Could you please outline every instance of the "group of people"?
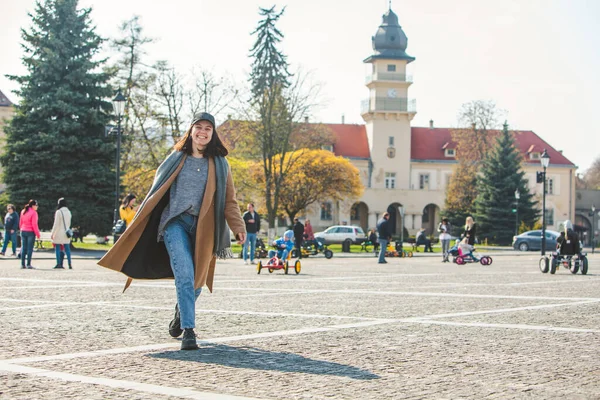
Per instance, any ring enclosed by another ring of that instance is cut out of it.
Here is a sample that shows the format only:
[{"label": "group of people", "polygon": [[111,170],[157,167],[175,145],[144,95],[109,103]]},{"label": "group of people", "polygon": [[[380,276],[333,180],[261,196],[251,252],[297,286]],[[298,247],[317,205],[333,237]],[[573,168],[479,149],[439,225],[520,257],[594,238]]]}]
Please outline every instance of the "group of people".
[{"label": "group of people", "polygon": [[[271,258],[276,255],[282,259],[287,259],[288,255],[295,246],[297,250],[297,257],[302,259],[302,246],[304,242],[314,242],[315,238],[310,220],[307,219],[304,224],[296,216],[292,229],[285,231],[283,235],[272,243],[276,250],[269,250],[268,256]],[[253,264],[256,252],[256,247],[257,235],[260,230],[261,222],[260,215],[255,211],[255,207],[253,203],[247,204],[247,210],[242,216],[245,226],[247,234],[242,249],[242,256],[245,264]]]},{"label": "group of people", "polygon": [[[41,236],[38,224],[38,210],[39,206],[38,201],[31,199],[23,208],[20,214],[16,212],[16,207],[12,204],[8,204],[4,222],[5,229],[3,246],[0,255],[5,256],[9,241],[12,245],[12,256],[19,256],[21,263],[21,269],[35,269],[32,265],[32,257],[36,239],[40,240]],[[70,228],[72,215],[64,198],[60,198],[57,203],[51,235],[51,240],[55,248],[56,262],[55,269],[64,269],[64,259],[66,255],[68,264],[68,268],[72,269],[70,246],[70,238],[68,231],[72,232]],[[20,255],[17,251],[18,247],[17,234],[20,230],[21,246]]]}]

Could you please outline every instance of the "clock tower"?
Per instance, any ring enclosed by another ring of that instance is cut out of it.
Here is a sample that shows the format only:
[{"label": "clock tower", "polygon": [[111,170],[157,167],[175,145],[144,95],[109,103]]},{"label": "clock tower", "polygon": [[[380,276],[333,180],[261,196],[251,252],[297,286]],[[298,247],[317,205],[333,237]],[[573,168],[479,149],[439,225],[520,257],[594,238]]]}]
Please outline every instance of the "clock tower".
[{"label": "clock tower", "polygon": [[371,157],[373,164],[372,179],[369,185],[373,188],[390,188],[409,189],[410,177],[411,129],[410,122],[416,113],[416,102],[408,97],[408,89],[412,82],[412,78],[406,74],[406,65],[416,59],[406,54],[407,38],[399,24],[397,15],[390,8],[383,16],[383,20],[376,33],[372,38],[373,54],[363,61],[372,66],[366,84],[369,90],[369,97],[361,104],[361,115],[365,122]]}]

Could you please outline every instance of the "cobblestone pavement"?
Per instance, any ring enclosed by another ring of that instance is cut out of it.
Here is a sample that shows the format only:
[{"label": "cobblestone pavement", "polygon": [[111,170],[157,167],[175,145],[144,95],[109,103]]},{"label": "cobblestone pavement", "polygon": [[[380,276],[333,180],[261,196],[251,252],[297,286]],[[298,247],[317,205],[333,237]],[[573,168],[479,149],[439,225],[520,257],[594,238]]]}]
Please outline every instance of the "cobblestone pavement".
[{"label": "cobblestone pavement", "polygon": [[590,255],[590,270],[587,277],[561,269],[554,275],[540,273],[537,266],[539,255],[529,253],[525,255],[498,255],[491,266],[443,264],[439,257],[388,258],[388,265],[378,265],[375,258],[303,258],[301,274],[284,275],[282,271],[256,273],[256,268],[235,260],[218,262],[214,293],[203,293],[198,301],[197,334],[202,341],[200,351],[179,352],[180,341],[169,337],[167,328],[173,313],[175,294],[172,281],[136,281],[123,295],[124,276],[97,266],[95,259],[75,259],[74,270],[52,270],[52,259],[34,259],[37,270],[19,270],[17,260],[0,260],[0,398],[5,399],[344,399],[382,399],[531,398],[600,399],[600,255]]}]

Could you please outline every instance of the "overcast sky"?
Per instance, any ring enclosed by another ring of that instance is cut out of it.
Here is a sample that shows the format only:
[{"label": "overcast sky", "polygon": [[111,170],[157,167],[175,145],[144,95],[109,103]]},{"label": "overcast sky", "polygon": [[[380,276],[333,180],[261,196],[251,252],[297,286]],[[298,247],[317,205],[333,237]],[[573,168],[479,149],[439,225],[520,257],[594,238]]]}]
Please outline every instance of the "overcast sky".
[{"label": "overcast sky", "polygon": [[[495,101],[499,108],[506,110],[506,117],[511,128],[534,131],[578,166],[581,173],[600,155],[600,115],[598,97],[600,90],[600,23],[600,0],[392,0],[392,6],[408,38],[407,53],[417,58],[409,67],[415,79],[408,96],[417,100],[417,112],[412,126],[427,126],[431,118],[438,127],[457,126],[457,113],[463,103],[479,99]],[[80,0],[80,6],[93,8],[91,16],[99,34],[105,37],[117,37],[119,23],[139,14],[146,34],[158,40],[147,48],[149,61],[166,60],[182,70],[189,70],[194,66],[211,69],[217,74],[228,74],[243,83],[250,69],[249,50],[254,40],[250,35],[258,20],[257,7],[288,6],[279,26],[285,37],[281,47],[293,68],[313,71],[314,80],[322,83],[321,106],[310,118],[315,121],[337,123],[344,114],[346,123],[363,123],[360,114],[360,101],[369,94],[365,84],[366,69],[362,60],[372,54],[371,41],[388,7],[388,0],[289,0],[279,3],[250,0],[207,1],[177,0],[158,2],[143,0]],[[11,100],[16,100],[11,91],[17,87],[4,74],[23,74],[20,28],[31,26],[27,12],[34,11],[34,0],[0,0],[2,39],[0,43],[0,88]]]}]

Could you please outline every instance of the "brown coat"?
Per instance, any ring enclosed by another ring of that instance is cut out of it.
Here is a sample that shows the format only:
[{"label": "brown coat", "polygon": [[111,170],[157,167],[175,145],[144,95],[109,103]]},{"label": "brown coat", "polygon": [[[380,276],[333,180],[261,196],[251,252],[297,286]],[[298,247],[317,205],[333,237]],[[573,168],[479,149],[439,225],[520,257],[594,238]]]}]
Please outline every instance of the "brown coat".
[{"label": "brown coat", "polygon": [[[156,279],[173,278],[170,262],[164,242],[157,242],[158,226],[161,214],[169,199],[169,189],[183,166],[186,156],[182,160],[176,171],[159,190],[146,200],[144,205],[138,212],[135,218],[117,242],[97,264],[113,270],[121,272],[133,279]],[[215,159],[210,158],[208,176],[205,192],[199,214],[195,240],[195,251],[194,255],[195,269],[195,289],[206,285],[212,293],[216,257],[213,252],[214,240],[215,218],[214,201],[216,189]],[[245,232],[245,227],[236,198],[235,189],[230,170],[227,178],[225,202],[225,218],[227,223],[236,236],[240,233]]]}]

